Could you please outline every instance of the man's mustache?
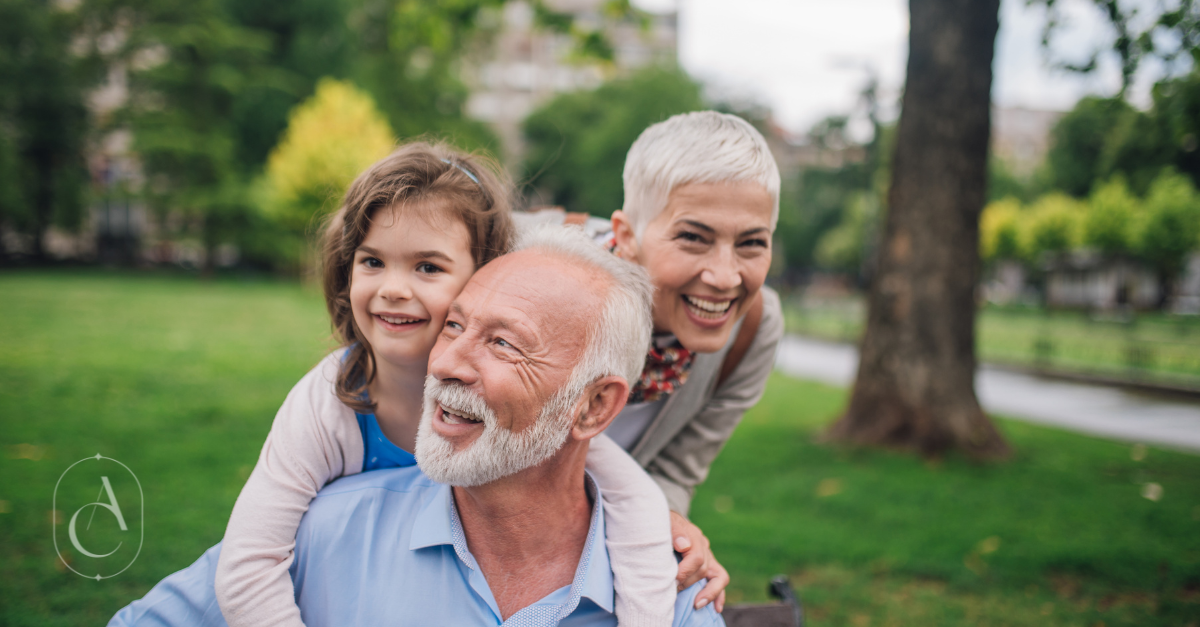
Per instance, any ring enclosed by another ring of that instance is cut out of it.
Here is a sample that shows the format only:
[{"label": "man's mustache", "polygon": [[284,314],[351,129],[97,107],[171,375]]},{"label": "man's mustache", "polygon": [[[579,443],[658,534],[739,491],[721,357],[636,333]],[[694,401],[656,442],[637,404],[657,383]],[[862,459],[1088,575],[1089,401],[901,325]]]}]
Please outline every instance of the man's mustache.
[{"label": "man's mustache", "polygon": [[427,402],[437,403],[445,410],[451,413],[480,421],[490,428],[496,424],[496,417],[494,412],[479,394],[463,384],[455,381],[441,381],[431,375],[427,377],[424,394]]}]

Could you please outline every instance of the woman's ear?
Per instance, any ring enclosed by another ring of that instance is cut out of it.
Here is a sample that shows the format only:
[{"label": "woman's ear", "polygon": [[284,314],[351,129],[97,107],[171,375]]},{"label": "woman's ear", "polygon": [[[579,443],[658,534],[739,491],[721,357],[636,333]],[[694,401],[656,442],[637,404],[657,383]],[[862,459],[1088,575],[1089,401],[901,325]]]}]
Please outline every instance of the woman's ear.
[{"label": "woman's ear", "polygon": [[599,379],[588,386],[577,408],[579,417],[572,429],[572,436],[578,440],[589,440],[604,431],[625,406],[630,387],[624,378],[614,375],[610,375]]},{"label": "woman's ear", "polygon": [[620,257],[629,261],[638,262],[639,249],[635,231],[627,215],[621,210],[616,210],[612,215],[611,221],[617,246],[616,252]]}]

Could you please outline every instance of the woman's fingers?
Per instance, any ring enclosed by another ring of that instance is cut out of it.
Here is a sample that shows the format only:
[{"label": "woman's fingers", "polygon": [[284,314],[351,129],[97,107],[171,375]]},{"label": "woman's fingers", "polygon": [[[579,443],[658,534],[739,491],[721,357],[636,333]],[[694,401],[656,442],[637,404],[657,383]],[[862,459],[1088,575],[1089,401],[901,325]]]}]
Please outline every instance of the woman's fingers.
[{"label": "woman's fingers", "polygon": [[693,542],[693,548],[683,554],[683,558],[680,562],[678,576],[679,584],[678,589],[681,591],[689,587],[701,579],[708,570],[708,551]]},{"label": "woman's fingers", "polygon": [[696,597],[695,608],[700,609],[712,601],[716,599],[715,611],[722,612],[724,604],[724,591],[730,580],[728,573],[715,559],[709,550],[709,568],[704,572],[707,579],[706,585]]}]

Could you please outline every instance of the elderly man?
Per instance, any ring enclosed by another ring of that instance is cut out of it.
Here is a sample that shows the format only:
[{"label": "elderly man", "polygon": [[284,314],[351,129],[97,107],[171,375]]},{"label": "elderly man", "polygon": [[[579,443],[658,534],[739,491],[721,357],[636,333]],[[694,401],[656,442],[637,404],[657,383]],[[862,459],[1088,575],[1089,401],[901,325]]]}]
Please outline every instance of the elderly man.
[{"label": "elderly man", "polygon": [[[303,619],[309,625],[615,625],[613,580],[603,540],[605,534],[602,497],[584,467],[588,442],[605,429],[624,405],[631,380],[641,371],[642,349],[649,341],[651,288],[643,270],[603,252],[578,231],[550,227],[527,235],[520,250],[491,262],[474,276],[456,300],[432,354],[416,453],[419,467],[363,473],[334,482],[320,492],[300,525],[292,574]],[[165,579],[143,599],[120,611],[109,625],[223,625],[212,586],[219,545],[190,567]],[[674,625],[723,625],[713,608],[692,609],[703,581],[679,594]]]}]

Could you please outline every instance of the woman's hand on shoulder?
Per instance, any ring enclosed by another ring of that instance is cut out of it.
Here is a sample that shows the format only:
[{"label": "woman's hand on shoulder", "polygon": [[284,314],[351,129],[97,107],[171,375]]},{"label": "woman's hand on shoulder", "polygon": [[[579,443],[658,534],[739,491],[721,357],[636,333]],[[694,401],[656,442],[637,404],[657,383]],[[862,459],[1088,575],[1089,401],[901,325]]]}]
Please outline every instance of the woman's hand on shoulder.
[{"label": "woman's hand on shoulder", "polygon": [[679,513],[672,511],[670,517],[674,550],[684,556],[680,562],[677,578],[680,592],[702,579],[707,578],[707,584],[695,598],[695,608],[700,609],[713,602],[717,613],[723,610],[725,599],[725,588],[730,580],[728,573],[717,561],[711,551],[709,542],[701,530]]}]

